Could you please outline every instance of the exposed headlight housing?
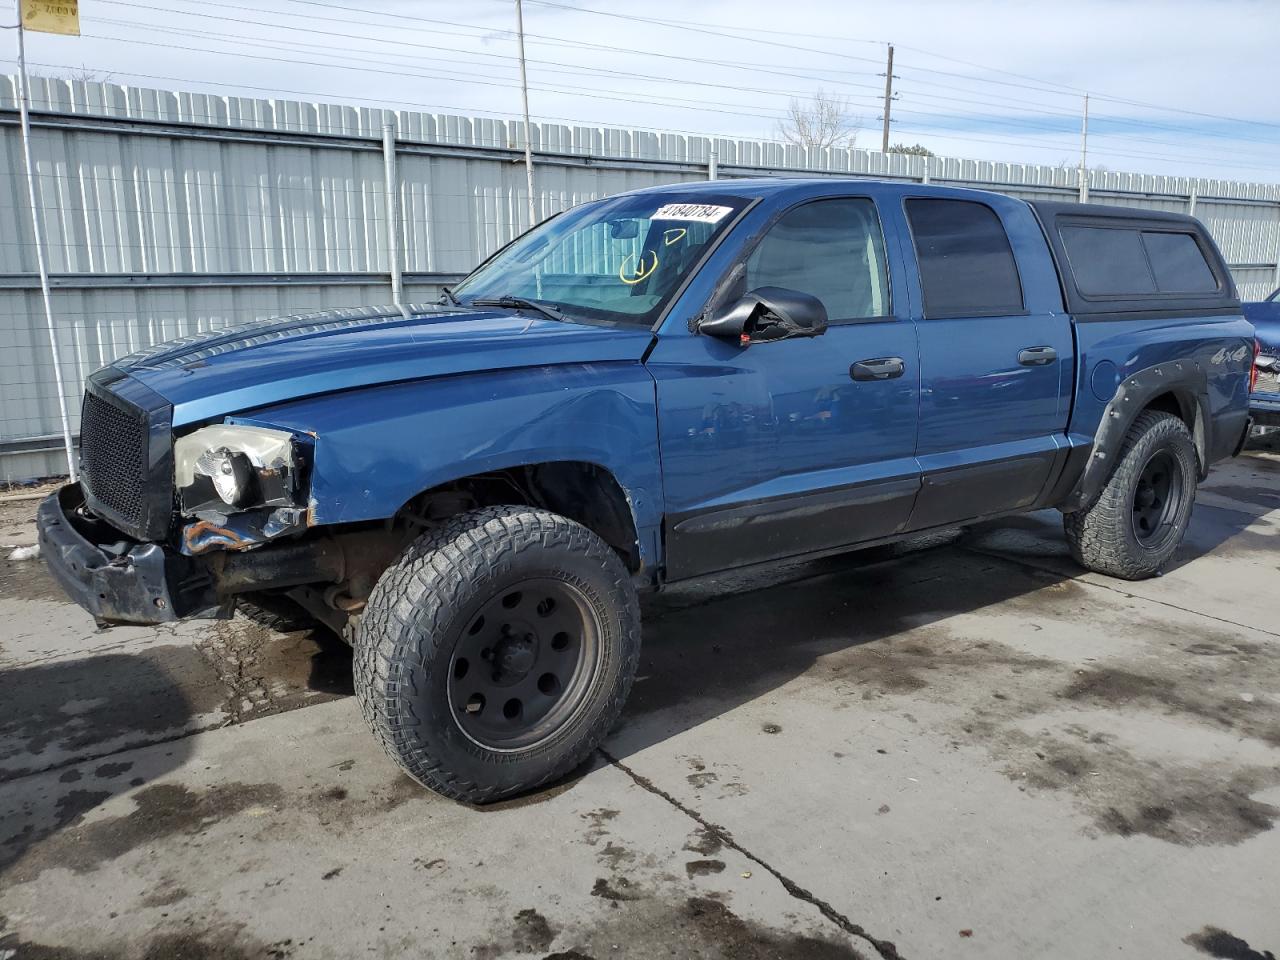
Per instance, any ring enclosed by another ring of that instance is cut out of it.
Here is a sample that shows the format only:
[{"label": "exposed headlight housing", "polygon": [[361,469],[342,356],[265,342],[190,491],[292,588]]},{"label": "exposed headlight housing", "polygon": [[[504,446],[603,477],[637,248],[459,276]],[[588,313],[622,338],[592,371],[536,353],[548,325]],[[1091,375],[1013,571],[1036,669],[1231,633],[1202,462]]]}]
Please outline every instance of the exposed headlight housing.
[{"label": "exposed headlight housing", "polygon": [[223,515],[262,508],[302,507],[301,476],[302,456],[295,436],[287,431],[252,426],[223,424],[205,427],[177,439],[174,445],[175,477],[182,513],[189,516],[208,514]]}]

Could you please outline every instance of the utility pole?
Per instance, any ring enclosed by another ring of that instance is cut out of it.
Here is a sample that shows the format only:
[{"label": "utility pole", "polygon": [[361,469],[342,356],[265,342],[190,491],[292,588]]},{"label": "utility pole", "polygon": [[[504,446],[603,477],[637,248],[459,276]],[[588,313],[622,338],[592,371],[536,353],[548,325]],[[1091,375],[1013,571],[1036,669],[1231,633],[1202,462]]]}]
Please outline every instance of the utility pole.
[{"label": "utility pole", "polygon": [[[77,479],[77,464],[74,456],[69,416],[64,389],[56,327],[54,321],[48,272],[45,258],[42,217],[36,189],[32,154],[29,115],[29,80],[26,72],[24,14],[21,0],[15,0],[18,79],[18,94],[21,137],[30,212],[32,220],[33,238],[57,394],[68,473],[72,482]],[[78,18],[74,29],[78,35]]]},{"label": "utility pole", "polygon": [[1087,148],[1089,105],[1089,95],[1085,93],[1083,103],[1083,112],[1081,134],[1081,155],[1079,171],[1079,199],[1082,204],[1089,201],[1089,188],[1087,166]]},{"label": "utility pole", "polygon": [[883,114],[882,145],[882,152],[886,154],[889,152],[890,133],[890,113],[893,94],[892,92],[894,49],[893,44],[887,44],[887,62]]},{"label": "utility pole", "polygon": [[522,8],[522,0],[515,0],[519,53],[520,76],[523,106],[523,118],[525,147],[524,151],[527,183],[529,224],[531,229],[536,223],[533,164],[531,149],[531,129],[527,80]]}]

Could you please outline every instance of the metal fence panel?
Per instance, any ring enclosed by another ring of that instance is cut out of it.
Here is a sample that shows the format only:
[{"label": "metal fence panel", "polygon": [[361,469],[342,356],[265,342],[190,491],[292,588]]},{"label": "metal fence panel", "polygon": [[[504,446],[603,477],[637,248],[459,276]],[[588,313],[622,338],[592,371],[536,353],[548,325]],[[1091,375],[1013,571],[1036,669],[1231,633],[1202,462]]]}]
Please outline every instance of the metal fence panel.
[{"label": "metal fence panel", "polygon": [[[396,149],[396,227],[407,300],[434,300],[440,288],[528,228],[522,124],[458,116],[147,89],[36,78],[32,87],[33,150],[47,239],[63,375],[71,410],[77,410],[82,377],[112,358],[161,340],[256,317],[389,301],[388,231],[382,148],[383,126],[393,123]],[[579,125],[537,124],[533,126],[538,217],[548,217],[581,202],[640,187],[707,178],[713,162],[721,176],[790,175],[876,176],[990,189],[1027,199],[1075,200],[1080,194],[1075,168],[904,155],[843,148],[809,149],[773,142]],[[62,471],[53,371],[38,288],[16,119],[15,80],[0,77],[0,219],[8,228],[0,239],[0,481]],[[1089,184],[1091,201],[1195,213],[1206,222],[1230,263],[1243,297],[1259,298],[1280,282],[1280,185],[1093,170]]]}]

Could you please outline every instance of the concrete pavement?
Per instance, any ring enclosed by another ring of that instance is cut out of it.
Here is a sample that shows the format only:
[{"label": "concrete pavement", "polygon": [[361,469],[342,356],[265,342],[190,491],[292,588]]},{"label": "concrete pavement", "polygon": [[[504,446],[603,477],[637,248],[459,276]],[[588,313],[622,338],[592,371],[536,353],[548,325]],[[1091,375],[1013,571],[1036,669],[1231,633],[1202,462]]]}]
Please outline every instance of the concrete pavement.
[{"label": "concrete pavement", "polygon": [[[623,722],[588,767],[544,793],[481,810],[446,802],[412,785],[374,746],[350,697],[350,654],[323,635],[270,633],[245,622],[94,632],[88,618],[62,600],[37,564],[0,565],[0,960],[168,958],[525,957],[923,958],[1267,957],[1280,948],[1280,607],[1280,457],[1259,452],[1217,470],[1201,491],[1189,541],[1164,577],[1134,585],[1080,572],[1068,559],[1055,514],[1019,518],[912,545],[699,583],[648,600],[642,670]],[[23,528],[22,506],[5,507],[0,529]]]}]

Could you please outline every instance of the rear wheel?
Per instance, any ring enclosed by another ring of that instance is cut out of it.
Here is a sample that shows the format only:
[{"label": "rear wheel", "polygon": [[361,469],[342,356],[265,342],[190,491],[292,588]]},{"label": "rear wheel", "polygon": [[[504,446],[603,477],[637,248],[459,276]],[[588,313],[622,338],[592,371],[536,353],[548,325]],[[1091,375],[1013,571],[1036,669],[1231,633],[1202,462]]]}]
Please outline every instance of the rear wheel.
[{"label": "rear wheel", "polygon": [[1075,559],[1090,570],[1133,581],[1157,574],[1182,543],[1191,515],[1197,485],[1198,465],[1193,439],[1182,420],[1165,412],[1147,411],[1139,415],[1126,436],[1115,468],[1096,502],[1089,509],[1064,515],[1064,526]]},{"label": "rear wheel", "polygon": [[378,582],[355,630],[355,688],[366,720],[391,757],[415,780],[445,796],[482,804],[535,788],[566,774],[585,760],[618,717],[635,672],[640,642],[638,605],[629,574],[615,552],[587,528],[552,513],[522,506],[488,508],[463,514],[417,539]]}]

